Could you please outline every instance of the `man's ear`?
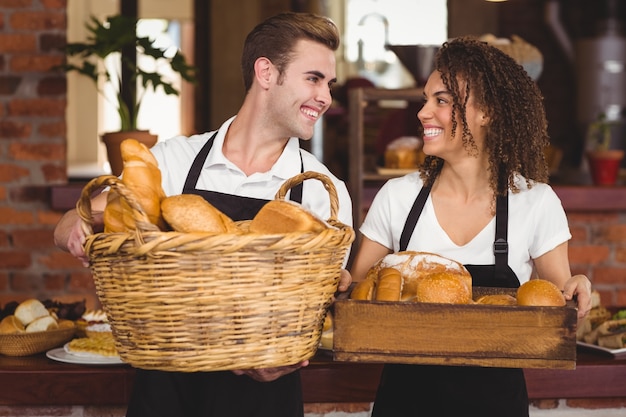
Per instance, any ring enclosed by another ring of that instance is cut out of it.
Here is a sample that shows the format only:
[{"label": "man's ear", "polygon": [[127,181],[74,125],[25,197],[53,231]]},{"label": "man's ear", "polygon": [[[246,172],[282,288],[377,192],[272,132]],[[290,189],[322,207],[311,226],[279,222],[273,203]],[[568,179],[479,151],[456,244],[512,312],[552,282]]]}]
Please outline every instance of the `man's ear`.
[{"label": "man's ear", "polygon": [[267,89],[269,86],[273,75],[275,71],[275,67],[269,59],[265,57],[259,57],[255,62],[254,66],[255,76],[260,85],[263,89]]}]

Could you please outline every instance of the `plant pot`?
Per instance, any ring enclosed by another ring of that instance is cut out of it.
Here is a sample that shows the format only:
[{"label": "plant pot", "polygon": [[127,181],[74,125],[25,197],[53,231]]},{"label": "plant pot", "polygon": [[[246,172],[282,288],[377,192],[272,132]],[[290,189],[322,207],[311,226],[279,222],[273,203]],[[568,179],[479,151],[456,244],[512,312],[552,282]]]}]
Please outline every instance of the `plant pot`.
[{"label": "plant pot", "polygon": [[122,173],[123,167],[120,146],[123,141],[130,138],[135,139],[144,144],[149,148],[156,144],[159,136],[152,134],[146,130],[140,131],[133,131],[111,132],[103,134],[101,138],[105,144],[107,149],[107,155],[111,168],[112,174],[118,176]]},{"label": "plant pot", "polygon": [[605,151],[587,151],[586,155],[593,183],[600,186],[608,186],[615,185],[619,174],[621,163],[624,157],[624,150],[607,150]]}]

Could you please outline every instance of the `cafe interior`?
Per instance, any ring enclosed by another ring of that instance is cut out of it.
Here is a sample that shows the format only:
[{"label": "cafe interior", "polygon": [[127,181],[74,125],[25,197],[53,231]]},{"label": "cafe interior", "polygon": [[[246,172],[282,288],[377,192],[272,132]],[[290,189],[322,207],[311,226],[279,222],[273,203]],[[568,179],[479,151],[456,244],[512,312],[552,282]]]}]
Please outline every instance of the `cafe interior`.
[{"label": "cafe interior", "polygon": [[[566,210],[572,235],[568,250],[572,272],[588,275],[603,306],[615,312],[626,305],[626,160],[614,163],[614,178],[598,179],[589,155],[599,122],[608,130],[608,148],[622,154],[626,148],[626,0],[177,0],[33,0],[0,3],[0,224],[0,307],[32,298],[70,303],[83,302],[87,309],[102,309],[90,270],[53,244],[53,229],[65,211],[74,208],[87,181],[112,172],[102,134],[120,129],[119,118],[111,102],[116,93],[78,74],[58,70],[66,60],[63,45],[87,39],[87,21],[120,14],[138,18],[137,33],[157,40],[162,47],[180,51],[197,70],[195,83],[186,82],[176,74],[168,74],[179,95],[145,90],[137,127],[162,139],[214,130],[237,111],[245,94],[238,65],[245,35],[261,20],[281,11],[309,11],[331,17],[342,33],[342,44],[337,52],[337,84],[333,90],[333,105],[317,124],[313,139],[300,143],[346,182],[352,198],[355,227],[361,222],[377,190],[388,180],[408,171],[390,166],[384,152],[395,139],[410,137],[420,141],[421,130],[416,116],[436,48],[448,39],[469,34],[500,46],[524,67],[543,93],[551,145],[544,151],[550,172],[550,182]],[[89,366],[53,362],[41,354],[17,358],[0,355],[0,380],[6,391],[0,394],[0,408],[10,415],[43,416],[53,408],[58,416],[123,415],[134,377],[131,366]],[[626,355],[576,348],[574,369],[525,369],[533,416],[618,416],[626,411]],[[332,352],[320,352],[302,373],[306,416],[368,417],[381,370],[380,364],[333,361]]]}]

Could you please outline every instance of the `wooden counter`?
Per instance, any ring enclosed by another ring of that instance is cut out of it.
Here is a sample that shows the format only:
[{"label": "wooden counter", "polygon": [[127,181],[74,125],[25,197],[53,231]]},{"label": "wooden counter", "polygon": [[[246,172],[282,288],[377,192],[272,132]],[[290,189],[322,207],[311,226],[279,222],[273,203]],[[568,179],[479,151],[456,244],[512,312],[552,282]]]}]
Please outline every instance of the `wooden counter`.
[{"label": "wooden counter", "polygon": [[[0,405],[12,406],[105,405],[126,405],[131,392],[134,370],[128,366],[91,366],[68,364],[53,361],[42,355],[20,358],[0,356]],[[626,396],[626,357],[618,359],[579,350],[576,370],[553,370],[539,369],[525,370],[530,399],[606,398]],[[322,353],[315,357],[308,367],[302,370],[305,403],[356,403],[373,401],[382,365],[333,362],[330,355]]]}]

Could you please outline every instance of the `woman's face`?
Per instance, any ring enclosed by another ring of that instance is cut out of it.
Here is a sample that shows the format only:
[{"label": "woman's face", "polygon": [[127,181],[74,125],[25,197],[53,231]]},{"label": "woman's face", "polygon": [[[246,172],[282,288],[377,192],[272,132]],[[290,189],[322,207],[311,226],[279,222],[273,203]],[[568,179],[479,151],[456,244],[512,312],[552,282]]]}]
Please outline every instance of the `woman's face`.
[{"label": "woman's face", "polygon": [[[453,95],[446,87],[443,82],[439,71],[434,71],[428,79],[424,89],[424,105],[417,115],[424,129],[424,152],[428,155],[437,156],[449,162],[459,158],[466,158],[469,154],[469,149],[465,147],[462,141],[463,128],[460,115],[458,110],[456,116],[457,121],[455,133],[452,135],[453,125],[452,113],[453,105]],[[487,120],[485,114],[473,105],[474,101],[470,91],[470,96],[466,106],[466,117],[469,129],[480,153],[484,142],[485,128]],[[460,91],[464,90],[464,82],[459,79]]]}]

